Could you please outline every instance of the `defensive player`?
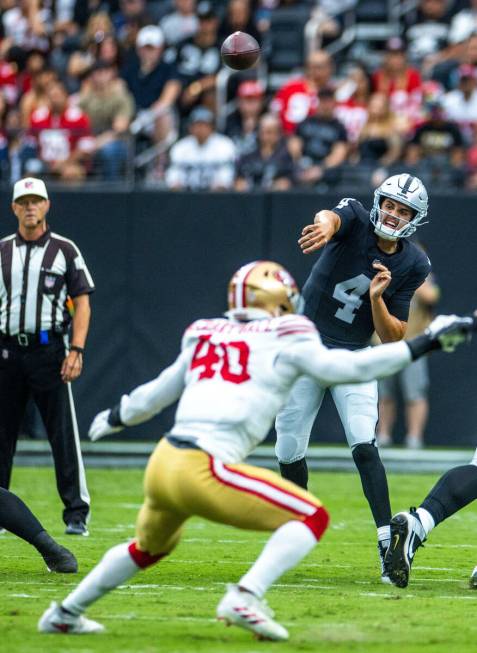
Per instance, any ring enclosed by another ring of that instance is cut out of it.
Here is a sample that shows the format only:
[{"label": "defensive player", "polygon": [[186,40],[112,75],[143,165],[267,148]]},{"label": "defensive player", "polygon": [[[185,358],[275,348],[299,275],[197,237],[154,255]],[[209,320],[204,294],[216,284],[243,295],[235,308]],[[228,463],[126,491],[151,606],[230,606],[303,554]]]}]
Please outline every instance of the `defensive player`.
[{"label": "defensive player", "polygon": [[23,539],[36,548],[46,563],[48,570],[60,573],[76,573],[78,568],[76,557],[70,551],[56,542],[47,532],[35,516],[19,497],[4,488],[0,488],[0,530],[4,529]]},{"label": "defensive player", "polygon": [[93,440],[147,420],[180,397],[174,428],[159,444],[149,460],[145,476],[145,500],[138,516],[135,541],[111,548],[98,565],[60,605],[53,603],[39,620],[39,631],[57,633],[90,633],[103,631],[103,626],[82,616],[87,607],[107,592],[170,553],[178,543],[184,522],[193,515],[244,529],[275,531],[255,563],[236,585],[231,585],[217,607],[217,618],[254,632],[260,639],[287,640],[287,630],[275,621],[262,596],[272,583],[311,551],[328,526],[328,514],[321,502],[310,493],[270,471],[242,464],[247,455],[264,439],[279,408],[283,405],[296,378],[306,373],[324,385],[368,380],[398,371],[431,348],[462,342],[473,320],[454,316],[436,318],[425,334],[407,343],[396,343],[361,352],[329,350],[323,346],[315,326],[306,317],[293,315],[299,296],[295,282],[280,265],[270,262],[253,262],[237,271],[229,286],[229,309],[226,319],[197,320],[184,334],[181,354],[159,377],[122,397],[118,405],[97,415],[88,433]]},{"label": "defensive player", "polygon": [[[407,587],[409,580],[410,571],[416,550],[420,547],[432,530],[440,523],[473,501],[477,498],[477,449],[471,463],[454,468],[445,473],[438,481],[426,497],[417,510],[412,508],[407,512],[399,512],[391,519],[391,543],[386,554],[386,563],[392,583],[400,587]],[[477,566],[471,574],[470,584],[472,588],[477,588]]]},{"label": "defensive player", "polygon": [[[304,314],[315,323],[326,346],[356,350],[367,348],[374,330],[384,344],[404,338],[411,297],[429,274],[430,262],[426,255],[407,239],[425,219],[428,207],[427,190],[419,179],[408,174],[400,174],[388,178],[376,189],[371,213],[355,199],[345,198],[332,210],[323,210],[316,214],[313,225],[304,227],[299,243],[305,255],[323,248],[321,256],[314,266],[304,288]],[[357,385],[340,385],[330,390],[345,431],[377,529],[382,582],[390,582],[384,567],[384,555],[389,543],[391,511],[386,474],[376,446],[375,433],[378,416],[378,390],[376,380]],[[276,451],[282,476],[306,488],[308,475],[305,457],[313,424],[327,389],[315,379],[305,377],[297,382],[285,407],[279,414],[276,421],[277,438]]]}]

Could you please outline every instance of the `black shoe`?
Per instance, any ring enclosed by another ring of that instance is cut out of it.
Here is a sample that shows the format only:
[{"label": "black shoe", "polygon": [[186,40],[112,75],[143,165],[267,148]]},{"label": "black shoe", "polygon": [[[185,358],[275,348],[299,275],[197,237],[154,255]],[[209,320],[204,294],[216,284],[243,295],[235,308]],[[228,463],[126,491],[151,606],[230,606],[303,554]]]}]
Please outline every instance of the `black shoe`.
[{"label": "black shoe", "polygon": [[76,559],[72,552],[57,543],[46,531],[42,531],[35,539],[33,544],[42,556],[46,564],[49,571],[60,573],[76,573],[78,570],[78,564]]},{"label": "black shoe", "polygon": [[69,522],[68,523],[65,530],[65,534],[71,535],[75,535],[88,536],[89,532],[87,528],[86,523],[80,519],[76,519]]},{"label": "black shoe", "polygon": [[392,583],[398,587],[405,588],[408,584],[411,567],[414,557],[416,551],[422,544],[426,538],[425,531],[417,514],[412,508],[409,512],[401,512],[396,514],[392,519],[390,523],[391,531],[391,542],[385,557],[385,563]]}]

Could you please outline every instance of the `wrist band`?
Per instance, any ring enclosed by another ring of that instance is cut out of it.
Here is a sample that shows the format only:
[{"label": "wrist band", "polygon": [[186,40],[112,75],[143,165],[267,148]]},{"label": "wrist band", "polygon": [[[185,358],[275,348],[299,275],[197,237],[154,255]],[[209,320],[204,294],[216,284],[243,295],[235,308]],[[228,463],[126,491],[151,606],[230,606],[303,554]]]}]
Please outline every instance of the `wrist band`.
[{"label": "wrist band", "polygon": [[73,351],[78,353],[82,355],[84,355],[84,348],[75,345],[71,345],[70,347],[70,351]]}]

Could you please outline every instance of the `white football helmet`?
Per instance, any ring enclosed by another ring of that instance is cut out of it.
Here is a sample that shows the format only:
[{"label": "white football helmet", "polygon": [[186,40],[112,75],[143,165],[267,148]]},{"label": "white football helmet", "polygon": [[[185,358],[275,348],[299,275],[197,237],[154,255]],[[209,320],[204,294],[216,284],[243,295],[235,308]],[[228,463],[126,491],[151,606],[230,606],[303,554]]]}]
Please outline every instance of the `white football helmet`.
[{"label": "white football helmet", "polygon": [[[394,175],[386,179],[374,192],[374,202],[370,214],[370,219],[375,228],[375,233],[381,237],[388,240],[395,240],[399,238],[408,237],[414,233],[419,225],[427,223],[423,221],[427,214],[428,206],[428,196],[426,188],[420,179],[407,173],[403,173],[398,175]],[[412,209],[414,216],[407,224],[400,228],[395,229],[383,223],[381,204],[384,197],[388,197],[405,205]]]}]

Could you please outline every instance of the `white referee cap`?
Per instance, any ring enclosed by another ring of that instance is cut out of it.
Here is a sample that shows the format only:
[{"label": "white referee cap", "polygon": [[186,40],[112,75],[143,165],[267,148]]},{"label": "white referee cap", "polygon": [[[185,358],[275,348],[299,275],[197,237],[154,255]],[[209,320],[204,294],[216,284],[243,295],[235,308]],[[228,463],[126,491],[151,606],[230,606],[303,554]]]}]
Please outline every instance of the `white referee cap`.
[{"label": "white referee cap", "polygon": [[32,195],[38,196],[48,200],[48,193],[44,181],[36,178],[29,177],[20,180],[15,183],[13,191],[13,201],[15,201],[23,196]]}]

